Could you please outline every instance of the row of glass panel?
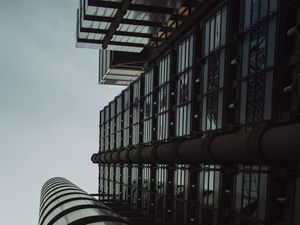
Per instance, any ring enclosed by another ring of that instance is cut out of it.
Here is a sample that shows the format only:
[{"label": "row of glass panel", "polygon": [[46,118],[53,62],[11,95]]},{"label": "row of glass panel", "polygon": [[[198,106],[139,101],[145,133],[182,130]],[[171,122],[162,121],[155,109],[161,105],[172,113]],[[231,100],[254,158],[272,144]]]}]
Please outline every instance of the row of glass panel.
[{"label": "row of glass panel", "polygon": [[[170,50],[142,75],[140,79],[136,80],[113,101],[100,112],[100,150],[105,151],[134,145],[151,143],[155,141],[167,140],[173,137],[188,136],[195,132],[206,132],[217,129],[222,129],[224,108],[232,107],[239,116],[238,123],[243,124],[250,124],[271,118],[273,77],[274,71],[274,54],[276,43],[276,16],[277,0],[248,0],[241,3],[243,12],[239,30],[245,34],[238,43],[238,48],[235,58],[229,58],[227,51],[230,47],[227,39],[231,35],[228,31],[233,21],[228,20],[229,5],[225,4],[206,19],[204,25],[197,34],[191,32],[175,45],[175,51]],[[226,80],[232,82],[233,75],[228,72],[228,67],[236,67],[238,83],[237,99],[224,105],[224,86]]]},{"label": "row of glass panel", "polygon": [[[229,174],[222,172],[222,166],[218,165],[202,165],[196,168],[187,165],[179,164],[172,167],[163,164],[155,165],[132,166],[122,165],[101,165],[100,167],[100,178],[99,182],[100,190],[107,195],[102,197],[104,201],[108,194],[112,199],[125,201],[133,208],[152,218],[158,222],[164,223],[167,219],[173,222],[169,224],[183,224],[192,217],[199,222],[196,224],[216,224],[226,219],[215,215],[219,215],[224,210],[231,209],[232,224],[247,224],[251,221],[255,224],[266,224],[267,219],[268,191],[269,180],[268,178],[269,168],[265,166],[245,166],[241,165],[231,169]],[[226,198],[228,203],[223,204]],[[189,206],[191,211],[187,212]],[[206,216],[204,212],[209,213]]]}]

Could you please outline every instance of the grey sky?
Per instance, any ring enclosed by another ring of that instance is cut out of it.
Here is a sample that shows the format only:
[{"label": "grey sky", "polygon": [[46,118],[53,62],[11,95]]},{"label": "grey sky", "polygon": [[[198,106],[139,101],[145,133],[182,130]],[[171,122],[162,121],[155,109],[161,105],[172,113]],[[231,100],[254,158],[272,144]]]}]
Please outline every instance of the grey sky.
[{"label": "grey sky", "polygon": [[82,188],[90,192],[97,192],[97,167],[90,162],[90,155],[98,150],[98,111],[121,91],[122,87],[102,86],[97,85],[98,55],[97,50],[75,49],[75,20],[78,0],[0,0],[0,131],[0,210],[1,224],[23,225],[37,224],[40,188],[45,181],[54,176],[62,176],[68,178]]}]

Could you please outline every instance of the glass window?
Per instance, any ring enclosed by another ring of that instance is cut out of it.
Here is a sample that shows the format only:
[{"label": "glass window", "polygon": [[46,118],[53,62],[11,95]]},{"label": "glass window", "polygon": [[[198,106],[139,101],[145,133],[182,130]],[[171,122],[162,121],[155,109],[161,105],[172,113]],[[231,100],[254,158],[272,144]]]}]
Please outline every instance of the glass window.
[{"label": "glass window", "polygon": [[110,108],[110,148],[111,150],[115,148],[115,119],[116,121],[115,114],[115,102],[113,101],[109,104]]},{"label": "glass window", "polygon": [[123,184],[122,187],[122,200],[127,200],[128,198],[128,167],[124,166],[126,167],[123,167],[122,184]]},{"label": "glass window", "polygon": [[145,166],[142,170],[142,179],[143,177],[142,184],[142,210],[144,215],[150,215],[149,209],[150,203],[150,172],[151,174],[150,166],[149,164],[145,164]]},{"label": "glass window", "polygon": [[143,121],[143,141],[144,143],[148,143],[152,141],[152,116],[153,110],[152,112],[153,100],[153,69],[150,69],[149,71],[144,74],[144,98]]},{"label": "glass window", "polygon": [[199,179],[198,177],[199,183],[198,192],[199,202],[203,207],[203,208],[207,210],[206,213],[200,214],[200,218],[199,219],[200,223],[207,224],[205,223],[217,224],[218,222],[218,217],[214,216],[213,211],[219,208],[219,202],[220,182],[219,184],[220,178],[220,166],[218,165],[204,165],[203,164],[202,169],[199,173]]},{"label": "glass window", "polygon": [[[240,82],[241,95],[240,100],[240,122],[243,124],[252,124],[267,119],[271,119],[272,97],[272,89],[274,58],[274,50],[276,46],[274,39],[276,35],[276,15],[273,14],[266,18],[266,16],[272,13],[269,8],[272,6],[272,10],[276,10],[277,0],[252,0],[244,4],[244,21],[252,21],[249,23],[244,23],[243,27],[245,34],[243,39],[240,44],[241,60],[239,65],[240,77],[243,77]],[[265,101],[266,96],[268,96],[268,101]]]},{"label": "glass window", "polygon": [[105,125],[104,127],[105,122],[104,124],[105,118],[105,114],[104,110],[101,110],[100,113],[100,151],[104,151],[105,149]]},{"label": "glass window", "polygon": [[169,118],[169,96],[170,68],[170,54],[167,55],[167,56],[162,59],[159,63],[159,76],[158,97],[158,104],[157,125],[157,139],[159,140],[168,139],[169,135],[169,123],[170,125]]},{"label": "glass window", "polygon": [[122,123],[123,125],[122,118],[122,107],[123,109],[122,102],[122,95],[120,95],[116,97],[117,106],[116,123],[116,148],[120,148],[122,145]]},{"label": "glass window", "polygon": [[104,123],[105,133],[105,143],[104,147],[105,151],[109,150],[110,146],[110,110],[109,106],[107,106],[104,108],[105,114],[105,119]]},{"label": "glass window", "polygon": [[159,164],[158,166],[157,164],[156,175],[156,185],[155,189],[157,194],[156,195],[156,210],[155,214],[159,221],[162,221],[165,215],[164,214],[165,210],[166,198],[167,193],[166,193],[167,177],[167,170],[166,165],[163,165]]},{"label": "glass window", "polygon": [[188,166],[181,164],[177,164],[174,173],[174,181],[173,190],[175,197],[174,205],[177,207],[173,209],[177,212],[175,214],[176,224],[184,224],[185,220],[181,212],[183,212],[185,207],[184,201],[188,200],[187,199],[187,195],[188,189],[187,191],[188,185],[187,186],[188,178]]},{"label": "glass window", "polygon": [[108,50],[104,50],[100,49],[99,52],[99,84],[102,79],[103,79],[107,72],[109,68],[110,64],[110,51]]},{"label": "glass window", "polygon": [[266,210],[268,179],[268,168],[264,166],[242,166],[239,168],[240,172],[236,175],[235,190],[235,211],[238,215],[242,215],[241,223],[249,222],[254,219],[258,219],[264,223],[266,219]]},{"label": "glass window", "polygon": [[137,210],[138,196],[138,167],[134,166],[133,168],[132,166],[131,173],[131,207],[136,208]]},{"label": "glass window", "polygon": [[[225,52],[226,36],[226,27],[227,11],[225,6],[222,9],[218,11],[206,21],[204,28],[203,35],[203,47],[204,45],[203,53],[202,78],[203,82],[200,81],[202,118],[201,122],[202,126],[202,131],[206,131],[221,128],[222,124],[223,93],[224,79]],[[205,46],[211,46],[208,48]]]},{"label": "glass window", "polygon": [[133,83],[133,107],[132,130],[132,143],[133,145],[137,145],[139,143],[140,129],[140,78]]},{"label": "glass window", "polygon": [[123,95],[124,103],[123,108],[124,106],[123,113],[124,120],[123,137],[123,147],[126,147],[130,145],[130,138],[131,140],[130,133],[131,118],[130,105],[130,99],[131,95],[130,91],[130,87],[125,90],[124,89]]},{"label": "glass window", "polygon": [[193,67],[193,62],[194,36],[193,34],[189,36],[177,46],[177,65],[176,88],[176,124],[176,136],[180,136],[189,135],[191,131],[191,94]]},{"label": "glass window", "polygon": [[121,179],[120,181],[121,175],[121,168],[119,166],[115,166],[115,181],[116,179],[115,188],[115,197],[117,200],[121,200],[120,197],[120,193],[121,195],[120,191],[121,191],[120,187]]}]

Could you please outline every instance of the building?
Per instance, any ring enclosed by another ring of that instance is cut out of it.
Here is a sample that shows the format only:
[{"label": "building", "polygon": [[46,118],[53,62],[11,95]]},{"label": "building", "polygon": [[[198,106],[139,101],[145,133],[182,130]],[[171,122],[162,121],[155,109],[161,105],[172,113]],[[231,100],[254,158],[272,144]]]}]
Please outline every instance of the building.
[{"label": "building", "polygon": [[43,186],[41,192],[40,206],[39,225],[110,225],[124,225],[129,224],[129,221],[115,213],[108,207],[100,203],[93,197],[66,179],[58,176],[47,181]]},{"label": "building", "polygon": [[174,1],[142,0],[118,0],[112,1],[81,0],[77,23],[77,47],[99,48],[99,84],[128,85],[119,96],[112,96],[112,100],[100,113],[100,140],[99,151],[92,156],[92,162],[99,165],[99,201],[112,207],[135,224],[202,225],[300,225],[300,179],[299,175],[300,147],[300,78],[300,2],[296,0],[178,0]]}]

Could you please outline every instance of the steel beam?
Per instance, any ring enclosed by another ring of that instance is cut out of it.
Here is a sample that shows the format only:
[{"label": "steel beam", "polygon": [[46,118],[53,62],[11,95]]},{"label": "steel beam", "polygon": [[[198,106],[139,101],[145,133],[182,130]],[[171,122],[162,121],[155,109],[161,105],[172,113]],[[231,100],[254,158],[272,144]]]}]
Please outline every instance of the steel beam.
[{"label": "steel beam", "polygon": [[102,47],[104,49],[106,49],[115,32],[119,26],[123,18],[127,12],[128,9],[130,5],[132,0],[123,0],[121,4],[122,4],[120,8],[118,9],[116,13],[113,21],[110,25],[108,31],[108,32],[105,36],[103,40]]},{"label": "steel beam", "polygon": [[[108,43],[111,45],[123,46],[130,47],[144,48],[146,46],[143,44],[127,42],[120,42],[112,41]],[[103,42],[102,40],[88,39],[83,38],[79,38],[78,37],[77,42],[80,42],[90,44],[102,44],[103,46]]]},{"label": "steel beam", "polygon": [[[123,18],[120,23],[122,24],[137,25],[143,26],[156,27],[163,27],[162,23],[160,22],[153,21],[143,20],[127,19]],[[106,22],[111,23],[114,21],[114,17],[97,16],[93,15],[84,15],[83,18],[84,20],[91,21]]]},{"label": "steel beam", "polygon": [[[174,13],[174,12],[173,8],[158,6],[149,5],[137,4],[132,4],[128,7],[128,11],[129,10],[144,12],[156,13],[163,14],[168,14],[173,15]],[[88,0],[88,6],[101,7],[106,8],[121,9],[122,7],[122,3],[120,2],[105,1],[97,0]]]}]

